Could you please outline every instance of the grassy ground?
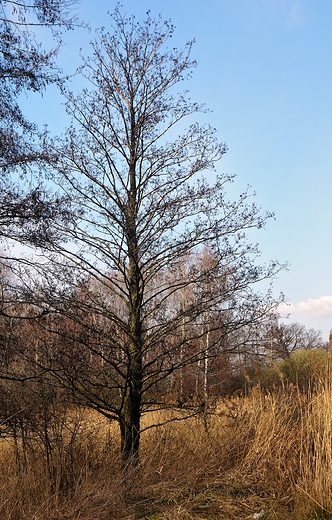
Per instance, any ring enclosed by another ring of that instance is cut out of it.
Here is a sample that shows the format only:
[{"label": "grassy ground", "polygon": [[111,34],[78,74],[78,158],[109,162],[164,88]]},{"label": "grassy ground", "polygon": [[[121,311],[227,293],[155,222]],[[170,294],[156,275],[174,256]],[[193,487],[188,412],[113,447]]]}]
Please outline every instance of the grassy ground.
[{"label": "grassy ground", "polygon": [[[285,388],[268,395],[257,388],[253,389],[248,397],[218,402],[213,414],[203,413],[200,417],[148,430],[143,434],[139,469],[128,469],[125,475],[120,469],[118,432],[115,427],[110,428],[98,416],[79,410],[58,418],[51,425],[46,441],[41,432],[39,440],[25,439],[25,450],[21,443],[2,441],[0,461],[0,519],[5,520],[113,520],[130,519],[171,520],[245,519],[254,518],[258,513],[261,520],[276,519],[313,520],[332,518],[332,413],[332,391],[329,374],[325,374],[311,391],[301,394],[296,387]],[[145,425],[161,419],[155,414],[145,419]]]}]

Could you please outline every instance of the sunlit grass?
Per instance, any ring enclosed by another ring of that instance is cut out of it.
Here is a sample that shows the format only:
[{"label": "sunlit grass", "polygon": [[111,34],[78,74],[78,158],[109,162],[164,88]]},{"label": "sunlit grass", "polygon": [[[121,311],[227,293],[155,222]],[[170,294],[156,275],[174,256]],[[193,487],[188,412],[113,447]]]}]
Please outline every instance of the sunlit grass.
[{"label": "sunlit grass", "polygon": [[[59,431],[49,432],[51,464],[47,459],[46,449],[41,440],[28,440],[24,450],[21,442],[3,440],[0,444],[0,469],[1,473],[0,496],[0,518],[4,520],[112,520],[144,518],[157,520],[184,519],[225,519],[252,518],[259,513],[262,519],[300,519],[329,518],[332,510],[332,394],[331,375],[328,369],[317,374],[310,390],[302,394],[295,386],[285,387],[268,394],[256,386],[247,397],[218,402],[195,418],[173,422],[155,429],[147,429],[142,436],[139,466],[123,473],[119,453],[119,431],[115,424],[110,424],[94,412],[83,410],[66,411],[66,416],[58,419]],[[183,411],[169,412],[152,412],[143,418],[143,428],[162,422],[172,417],[180,418]]]}]

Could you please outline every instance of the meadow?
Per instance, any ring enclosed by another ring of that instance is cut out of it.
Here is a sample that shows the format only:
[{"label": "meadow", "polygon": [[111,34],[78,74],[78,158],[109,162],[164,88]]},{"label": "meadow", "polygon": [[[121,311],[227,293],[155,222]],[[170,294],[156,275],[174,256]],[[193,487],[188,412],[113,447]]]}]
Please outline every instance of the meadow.
[{"label": "meadow", "polygon": [[[332,518],[332,383],[330,362],[315,369],[305,391],[295,384],[283,382],[271,391],[262,388],[259,383],[248,390],[247,395],[215,400],[196,417],[185,420],[178,420],[157,428],[148,429],[142,434],[139,467],[128,467],[123,472],[119,452],[119,433],[115,424],[111,424],[93,412],[80,408],[61,406],[43,428],[37,427],[19,438],[2,436],[0,447],[0,519],[5,520],[112,520],[131,519],[175,520],[250,519],[286,519],[307,520]],[[143,418],[143,427],[171,418],[181,419],[181,411],[166,412],[156,411]]]}]

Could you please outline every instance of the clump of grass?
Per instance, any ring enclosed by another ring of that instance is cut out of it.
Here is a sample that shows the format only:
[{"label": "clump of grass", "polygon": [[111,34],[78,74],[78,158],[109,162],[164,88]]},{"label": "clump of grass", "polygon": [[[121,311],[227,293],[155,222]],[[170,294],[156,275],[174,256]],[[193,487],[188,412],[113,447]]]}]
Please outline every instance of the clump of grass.
[{"label": "clump of grass", "polygon": [[[37,437],[25,441],[24,450],[21,441],[18,447],[16,443],[3,441],[1,445],[0,468],[1,479],[0,496],[0,518],[6,520],[48,520],[81,518],[83,513],[85,519],[108,518],[107,502],[101,495],[105,492],[105,498],[112,489],[112,478],[104,478],[106,467],[111,468],[115,473],[119,473],[120,462],[115,438],[105,437],[104,426],[91,428],[90,421],[81,414],[67,417],[67,423],[61,422],[61,429],[54,438],[49,431],[47,439],[48,447]],[[112,492],[114,499],[112,505],[116,508],[121,502],[121,486]],[[104,488],[107,483],[108,489]],[[97,511],[99,516],[95,516]]]}]

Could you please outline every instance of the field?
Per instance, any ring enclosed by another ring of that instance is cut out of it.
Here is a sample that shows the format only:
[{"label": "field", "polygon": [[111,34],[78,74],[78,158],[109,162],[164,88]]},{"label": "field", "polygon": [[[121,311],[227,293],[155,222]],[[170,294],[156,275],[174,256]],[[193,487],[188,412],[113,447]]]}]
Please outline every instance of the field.
[{"label": "field", "polygon": [[[119,456],[119,441],[117,428],[93,413],[82,409],[65,410],[49,423],[47,433],[36,430],[31,438],[1,440],[0,515],[1,520],[109,520],[134,519],[171,520],[246,519],[250,518],[273,519],[332,519],[332,390],[330,374],[326,371],[304,394],[294,385],[282,386],[270,394],[259,387],[252,388],[247,396],[221,400],[213,403],[197,417],[183,421],[175,421],[161,427],[149,429],[142,435],[139,467],[122,471]],[[153,412],[143,419],[143,427],[166,418],[165,412]],[[180,412],[174,412],[174,418],[181,418]]]}]

